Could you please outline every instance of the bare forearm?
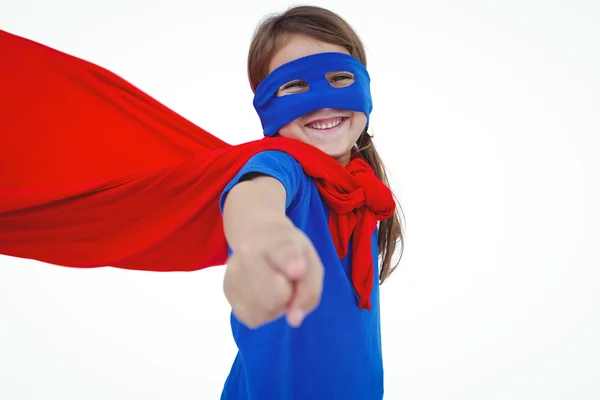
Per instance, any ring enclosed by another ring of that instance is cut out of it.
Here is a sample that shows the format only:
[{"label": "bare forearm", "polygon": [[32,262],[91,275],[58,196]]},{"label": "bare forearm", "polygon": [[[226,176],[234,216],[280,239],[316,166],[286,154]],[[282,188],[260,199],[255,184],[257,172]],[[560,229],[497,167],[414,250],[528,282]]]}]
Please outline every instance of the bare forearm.
[{"label": "bare forearm", "polygon": [[272,178],[263,176],[237,184],[228,194],[223,210],[225,234],[233,253],[227,262],[223,283],[223,291],[236,317],[250,328],[256,328],[285,314],[290,325],[295,327],[299,326],[306,315],[316,308],[319,303],[322,290],[323,268],[320,259],[309,238],[301,231],[295,227],[293,223],[286,215],[286,190],[280,182]]},{"label": "bare forearm", "polygon": [[227,196],[224,206],[223,215],[225,235],[230,246],[234,251],[263,226],[270,224],[291,224],[285,213],[286,197],[285,189],[279,181],[267,176],[260,176],[240,183],[233,187]]}]

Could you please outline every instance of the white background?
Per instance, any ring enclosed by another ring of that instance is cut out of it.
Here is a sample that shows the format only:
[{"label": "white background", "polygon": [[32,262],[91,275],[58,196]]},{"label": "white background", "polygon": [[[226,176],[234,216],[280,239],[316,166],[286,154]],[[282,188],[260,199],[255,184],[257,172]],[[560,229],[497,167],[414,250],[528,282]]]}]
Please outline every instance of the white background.
[{"label": "white background", "polygon": [[[407,217],[406,253],[400,267],[382,288],[386,399],[426,400],[600,399],[600,297],[599,214],[600,56],[600,7],[598,1],[467,1],[319,1],[349,21],[367,45],[375,108],[372,119],[376,142],[391,172],[393,182]],[[229,328],[229,310],[221,291],[222,267],[194,273],[152,274],[109,269],[75,270],[0,256],[0,400],[217,399],[236,352]],[[266,14],[286,9],[288,1],[117,0],[91,1],[61,0],[0,0],[0,28],[38,41],[109,68],[197,124],[234,144],[260,137],[260,125],[252,107],[252,95],[246,80],[246,52],[255,26]]]}]

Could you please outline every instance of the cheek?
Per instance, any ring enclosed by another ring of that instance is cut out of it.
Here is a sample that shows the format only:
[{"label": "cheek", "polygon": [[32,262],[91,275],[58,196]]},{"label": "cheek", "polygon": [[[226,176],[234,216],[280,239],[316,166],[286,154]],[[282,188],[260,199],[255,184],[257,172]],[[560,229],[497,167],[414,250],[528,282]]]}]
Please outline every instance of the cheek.
[{"label": "cheek", "polygon": [[298,120],[295,120],[282,127],[279,131],[279,135],[286,138],[292,138],[296,139],[300,136],[301,132],[301,129],[299,125]]},{"label": "cheek", "polygon": [[351,121],[351,128],[353,136],[356,136],[356,140],[361,135],[365,128],[367,123],[367,118],[365,114],[363,113],[357,112],[353,112],[352,118]]},{"label": "cheek", "polygon": [[366,125],[367,121],[367,117],[365,113],[359,112],[353,112],[353,118],[356,124],[361,126],[363,130]]}]

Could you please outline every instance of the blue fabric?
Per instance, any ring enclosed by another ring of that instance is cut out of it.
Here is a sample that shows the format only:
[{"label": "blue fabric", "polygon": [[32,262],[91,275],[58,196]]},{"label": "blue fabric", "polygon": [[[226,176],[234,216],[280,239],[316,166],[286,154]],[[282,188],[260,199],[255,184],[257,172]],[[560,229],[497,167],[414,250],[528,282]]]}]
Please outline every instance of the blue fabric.
[{"label": "blue fabric", "polygon": [[[370,78],[366,68],[359,60],[352,56],[342,53],[330,53],[321,53],[300,58],[285,64],[272,71],[260,84],[257,88],[253,102],[262,124],[264,135],[271,136],[276,134],[280,128],[300,117],[323,108],[333,108],[366,113],[368,126],[370,114],[373,108],[370,90]],[[333,71],[347,71],[354,74],[355,82],[348,86],[341,88],[333,88],[324,75]],[[293,80],[302,80],[308,83],[309,89],[304,92],[279,96],[275,94],[281,86]]]},{"label": "blue fabric", "polygon": [[[341,261],[338,257],[328,227],[328,210],[321,198],[313,180],[304,173],[299,163],[285,153],[277,151],[267,151],[254,155],[227,187],[221,198],[221,206],[228,191],[246,175],[252,173],[261,173],[278,179],[285,187],[287,195],[287,215],[312,240],[325,267],[324,284],[321,302],[318,308],[308,316],[299,328],[290,328],[284,317],[255,330],[247,329],[232,313],[231,320],[232,332],[239,351],[225,384],[221,400],[381,400],[383,396],[383,372],[381,344],[378,272],[375,267],[374,287],[371,296],[372,311],[357,307],[357,297],[351,282],[350,267],[351,254]],[[378,266],[377,231],[373,235],[373,262]]]}]

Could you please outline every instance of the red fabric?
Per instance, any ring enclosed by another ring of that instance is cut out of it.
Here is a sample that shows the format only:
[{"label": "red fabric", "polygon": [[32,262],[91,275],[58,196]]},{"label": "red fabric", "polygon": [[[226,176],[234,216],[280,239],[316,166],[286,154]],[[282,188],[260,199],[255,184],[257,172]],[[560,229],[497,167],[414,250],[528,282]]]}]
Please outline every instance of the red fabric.
[{"label": "red fabric", "polygon": [[227,257],[227,248],[218,201],[222,190],[253,154],[270,149],[285,151],[300,162],[307,174],[314,178],[323,197],[332,210],[329,225],[340,257],[345,256],[350,238],[353,242],[353,283],[359,295],[361,307],[368,308],[373,276],[370,238],[377,221],[391,217],[395,205],[390,191],[375,176],[367,163],[357,157],[345,168],[321,151],[298,141],[281,138],[267,138],[235,146],[231,146],[191,123],[106,69],[26,39],[0,31],[0,254],[31,259],[64,266],[83,268],[107,266],[146,271],[189,271],[225,264]]},{"label": "red fabric", "polygon": [[[370,309],[370,293],[373,283],[374,268],[372,259],[370,234],[375,230],[378,220],[389,218],[394,212],[394,201],[391,193],[375,175],[369,164],[360,158],[353,156],[353,160],[345,167],[362,189],[348,193],[338,187],[331,187],[331,182],[319,182],[318,188],[322,196],[332,211],[329,216],[329,226],[338,255],[341,259],[346,256],[350,240],[352,240],[352,276],[353,284],[360,297],[359,306]],[[360,267],[355,269],[355,265]]]}]

